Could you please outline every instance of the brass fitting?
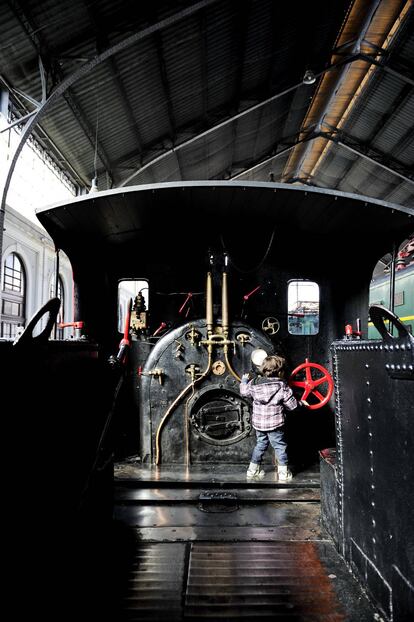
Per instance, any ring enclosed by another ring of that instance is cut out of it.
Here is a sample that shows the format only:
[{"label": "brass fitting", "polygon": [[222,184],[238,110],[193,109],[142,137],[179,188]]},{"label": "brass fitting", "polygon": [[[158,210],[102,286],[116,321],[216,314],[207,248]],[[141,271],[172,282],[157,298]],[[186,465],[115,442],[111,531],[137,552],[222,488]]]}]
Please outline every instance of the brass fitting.
[{"label": "brass fitting", "polygon": [[141,372],[141,375],[153,376],[154,378],[158,378],[159,384],[162,385],[163,381],[164,373],[163,369],[159,368],[155,368],[146,372]]}]

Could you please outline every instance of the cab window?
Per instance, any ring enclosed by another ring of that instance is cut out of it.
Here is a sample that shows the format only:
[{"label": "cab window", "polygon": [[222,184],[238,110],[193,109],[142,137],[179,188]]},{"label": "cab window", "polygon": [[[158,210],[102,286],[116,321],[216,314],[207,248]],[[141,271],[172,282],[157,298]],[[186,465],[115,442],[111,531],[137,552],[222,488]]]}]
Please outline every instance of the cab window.
[{"label": "cab window", "polygon": [[119,281],[118,286],[118,331],[122,333],[124,332],[124,327],[131,298],[134,305],[135,304],[137,296],[142,296],[145,305],[145,309],[148,309],[148,298],[149,300],[148,291],[149,293],[148,281],[144,279],[124,279]]},{"label": "cab window", "polygon": [[297,335],[316,335],[319,331],[319,285],[315,282],[304,280],[291,280],[288,285],[288,330],[290,334]]}]

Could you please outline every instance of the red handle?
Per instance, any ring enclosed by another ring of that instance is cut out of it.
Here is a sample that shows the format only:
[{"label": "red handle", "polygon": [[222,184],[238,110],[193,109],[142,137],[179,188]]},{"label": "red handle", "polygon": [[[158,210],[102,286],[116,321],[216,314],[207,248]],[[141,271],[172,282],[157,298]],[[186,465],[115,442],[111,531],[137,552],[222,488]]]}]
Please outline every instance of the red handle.
[{"label": "red handle", "polygon": [[[306,400],[311,395],[319,401],[315,404],[310,404],[307,408],[311,410],[318,409],[327,404],[333,392],[334,384],[332,377],[326,368],[316,363],[309,362],[309,359],[305,359],[305,362],[296,367],[292,372],[289,379],[289,385],[292,387],[299,387],[303,389],[303,393],[300,399]],[[314,378],[313,380],[311,370],[313,368],[323,373],[322,377]],[[324,396],[317,387],[327,382],[327,392]],[[305,380],[294,380],[295,376],[304,371],[305,373]]]}]

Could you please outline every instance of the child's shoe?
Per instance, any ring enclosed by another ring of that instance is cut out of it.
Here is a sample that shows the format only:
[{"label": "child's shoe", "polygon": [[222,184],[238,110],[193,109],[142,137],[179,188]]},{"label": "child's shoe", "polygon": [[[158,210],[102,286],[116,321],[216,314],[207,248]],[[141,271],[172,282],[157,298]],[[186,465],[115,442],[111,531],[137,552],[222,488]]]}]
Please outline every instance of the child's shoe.
[{"label": "child's shoe", "polygon": [[292,474],[287,465],[279,465],[277,468],[279,482],[286,482],[292,479]]},{"label": "child's shoe", "polygon": [[265,471],[260,468],[260,465],[252,462],[250,462],[250,464],[246,474],[247,479],[262,479],[265,475]]}]

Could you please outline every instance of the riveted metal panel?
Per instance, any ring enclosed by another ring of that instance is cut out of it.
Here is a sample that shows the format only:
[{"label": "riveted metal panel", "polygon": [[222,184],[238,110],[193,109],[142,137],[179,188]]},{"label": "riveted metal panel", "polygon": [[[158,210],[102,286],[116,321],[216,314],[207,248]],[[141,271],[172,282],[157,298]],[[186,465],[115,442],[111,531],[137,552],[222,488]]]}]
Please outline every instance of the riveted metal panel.
[{"label": "riveted metal panel", "polygon": [[408,335],[404,338],[396,338],[386,342],[374,341],[335,342],[332,348],[336,386],[336,408],[338,465],[338,510],[342,552],[388,617],[392,619],[392,598],[407,600],[410,590],[399,593],[398,583],[392,588],[393,567],[397,559],[401,573],[412,587],[414,539],[412,530],[406,528],[414,522],[414,500],[412,492],[412,479],[414,472],[410,466],[414,449],[413,403],[414,393],[414,364],[413,339]]}]

